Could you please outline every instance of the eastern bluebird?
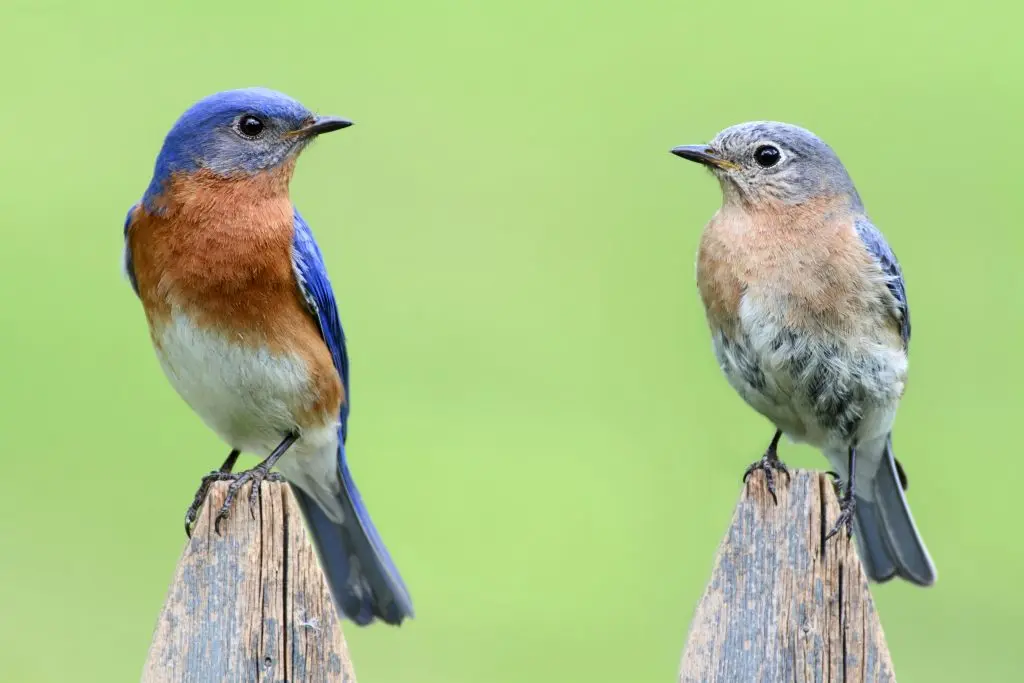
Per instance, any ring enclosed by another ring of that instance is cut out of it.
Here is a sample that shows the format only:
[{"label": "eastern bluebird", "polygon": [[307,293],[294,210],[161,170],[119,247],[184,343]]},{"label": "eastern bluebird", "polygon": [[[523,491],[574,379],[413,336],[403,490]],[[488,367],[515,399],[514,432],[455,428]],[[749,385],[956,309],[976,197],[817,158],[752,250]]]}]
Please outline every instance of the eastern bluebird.
[{"label": "eastern bluebird", "polygon": [[[216,520],[226,517],[241,485],[251,481],[251,507],[258,501],[259,487],[275,465],[288,481],[302,511],[339,614],[363,626],[378,618],[395,626],[414,614],[409,594],[369,516],[347,466],[345,452],[349,406],[349,368],[344,334],[322,256],[309,227],[290,201],[289,185],[298,155],[319,135],[351,126],[348,120],[314,114],[286,94],[254,88],[221,92],[201,100],[184,113],[170,131],[157,158],[153,177],[141,201],[130,209],[125,224],[124,270],[143,306],[159,362],[178,394],[233,449],[221,470],[205,477],[186,519],[187,532],[212,479],[231,479],[228,497]],[[230,474],[240,451],[269,456],[252,470]]]},{"label": "eastern bluebird", "polygon": [[774,497],[773,469],[788,473],[776,451],[781,434],[821,449],[845,485],[839,518],[827,537],[856,525],[859,550],[869,578],[881,582],[897,576],[924,587],[935,583],[936,571],[914,523],[904,494],[906,478],[892,451],[891,429],[906,382],[910,320],[903,276],[897,259],[881,234],[870,221],[855,186],[835,152],[814,134],[790,124],[752,121],[725,129],[709,144],[675,147],[672,153],[705,166],[720,180],[724,203],[703,231],[697,258],[696,277],[718,362],[729,382],[748,404],[776,425],[776,432],[764,456],[747,470],[763,469]]}]

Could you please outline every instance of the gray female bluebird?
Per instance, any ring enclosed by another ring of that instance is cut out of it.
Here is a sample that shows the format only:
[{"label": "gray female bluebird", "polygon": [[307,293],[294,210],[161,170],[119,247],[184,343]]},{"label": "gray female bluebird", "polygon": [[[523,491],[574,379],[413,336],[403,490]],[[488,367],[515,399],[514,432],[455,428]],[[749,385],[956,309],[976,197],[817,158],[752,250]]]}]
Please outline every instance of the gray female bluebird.
[{"label": "gray female bluebird", "polygon": [[914,523],[905,496],[906,478],[892,451],[891,429],[906,384],[911,327],[904,281],[896,256],[867,216],[859,194],[841,161],[829,146],[809,131],[782,122],[750,122],[724,129],[710,144],[675,147],[672,153],[707,167],[720,181],[724,204],[705,228],[698,251],[696,275],[718,362],[729,382],[748,404],[776,425],[776,432],[763,457],[746,471],[763,470],[774,497],[774,471],[788,472],[776,453],[781,434],[821,449],[844,484],[840,515],[827,537],[856,526],[857,544],[869,578],[880,583],[897,576],[924,587],[935,583],[937,573]]}]

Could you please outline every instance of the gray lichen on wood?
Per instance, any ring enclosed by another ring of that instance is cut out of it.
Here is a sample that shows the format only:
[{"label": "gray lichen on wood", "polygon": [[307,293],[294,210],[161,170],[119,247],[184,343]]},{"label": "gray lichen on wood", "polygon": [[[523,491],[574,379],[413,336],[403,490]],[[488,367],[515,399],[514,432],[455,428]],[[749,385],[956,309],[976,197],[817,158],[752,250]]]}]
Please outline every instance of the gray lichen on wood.
[{"label": "gray lichen on wood", "polygon": [[256,519],[250,515],[248,485],[240,491],[230,517],[222,524],[219,536],[214,530],[213,517],[225,499],[227,482],[214,484],[178,565],[159,618],[142,678],[144,683],[271,682],[355,682],[355,678],[339,622],[313,549],[307,540],[300,512],[286,483],[266,482],[262,487]]},{"label": "gray lichen on wood", "polygon": [[796,470],[788,486],[784,475],[776,475],[777,506],[773,502],[761,471],[749,479],[716,557],[711,579],[697,607],[684,650],[680,676],[681,683],[894,682],[895,677],[879,619],[852,539],[841,533],[822,546],[827,527],[840,513],[830,477],[823,474]]}]

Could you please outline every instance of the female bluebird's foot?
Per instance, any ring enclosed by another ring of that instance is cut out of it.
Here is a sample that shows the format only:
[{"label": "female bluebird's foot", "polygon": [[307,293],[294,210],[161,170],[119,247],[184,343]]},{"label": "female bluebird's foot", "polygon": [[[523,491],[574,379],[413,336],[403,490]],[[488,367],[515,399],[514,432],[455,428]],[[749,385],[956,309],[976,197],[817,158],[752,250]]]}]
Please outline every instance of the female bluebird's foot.
[{"label": "female bluebird's foot", "polygon": [[[856,448],[849,447],[849,478],[840,501],[840,514],[835,524],[825,537],[825,543],[834,536],[845,526],[848,538],[852,536],[853,530],[853,521],[856,504],[854,496],[855,466]],[[836,485],[841,485],[837,477]]]},{"label": "female bluebird's foot", "polygon": [[777,430],[769,446],[761,459],[753,463],[747,468],[743,477],[744,484],[754,471],[762,470],[765,474],[768,490],[776,504],[778,503],[775,491],[774,475],[774,471],[780,471],[785,474],[788,482],[791,478],[788,470],[784,463],[779,459],[777,452],[778,444],[782,434],[781,430]]},{"label": "female bluebird's foot", "polygon": [[266,480],[281,481],[280,475],[270,473],[271,469],[300,436],[296,431],[285,436],[283,440],[266,459],[250,470],[239,473],[230,477],[234,479],[229,486],[226,498],[215,519],[215,529],[219,535],[221,522],[230,515],[230,509],[238,492],[245,483],[252,482],[249,500],[250,512],[255,520],[262,482]]},{"label": "female bluebird's foot", "polygon": [[848,538],[852,536],[853,530],[852,524],[856,507],[856,500],[848,493],[840,500],[840,514],[831,530],[826,535],[824,540],[827,541],[834,536],[845,526]]},{"label": "female bluebird's foot", "polygon": [[203,477],[200,486],[195,495],[194,499],[185,516],[185,530],[187,537],[191,537],[192,527],[198,515],[198,512],[206,497],[211,484],[215,481],[221,481],[234,478],[232,470],[240,454],[240,450],[234,449],[230,453],[220,469],[212,472]]},{"label": "female bluebird's foot", "polygon": [[830,470],[824,473],[832,479],[832,486],[835,494],[838,498],[842,498],[843,493],[842,493],[844,484],[838,472]]}]

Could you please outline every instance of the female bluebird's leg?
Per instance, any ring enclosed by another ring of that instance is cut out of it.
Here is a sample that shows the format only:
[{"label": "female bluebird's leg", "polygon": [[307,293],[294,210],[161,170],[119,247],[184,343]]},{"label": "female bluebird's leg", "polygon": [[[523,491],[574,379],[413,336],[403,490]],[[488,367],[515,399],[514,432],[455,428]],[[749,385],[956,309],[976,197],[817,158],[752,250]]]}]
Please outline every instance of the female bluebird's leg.
[{"label": "female bluebird's leg", "polygon": [[774,483],[774,470],[783,472],[789,482],[790,476],[787,468],[779,458],[777,452],[778,443],[782,435],[782,431],[777,429],[771,442],[761,459],[752,464],[747,468],[743,477],[744,484],[751,474],[758,469],[762,470],[765,474],[768,490],[777,505],[777,499]]},{"label": "female bluebird's leg", "polygon": [[219,533],[220,522],[230,516],[230,508],[240,488],[247,482],[252,482],[250,497],[250,514],[255,518],[262,482],[269,478],[273,480],[277,479],[277,475],[271,475],[270,470],[276,463],[299,438],[299,432],[291,432],[285,436],[283,440],[266,459],[251,469],[231,476],[233,480],[229,486],[226,498],[215,519],[215,530]]},{"label": "female bluebird's leg", "polygon": [[832,537],[837,534],[842,527],[846,527],[848,537],[852,536],[853,530],[853,518],[856,505],[854,494],[856,447],[850,445],[849,452],[849,477],[842,497],[840,503],[840,514],[835,524],[832,528],[826,535],[824,540],[827,541]]},{"label": "female bluebird's leg", "polygon": [[185,529],[187,537],[191,537],[191,528],[197,517],[199,509],[205,499],[212,482],[225,480],[233,478],[232,470],[240,454],[239,449],[233,449],[219,470],[210,473],[203,477],[200,486],[195,495],[194,499],[185,516]]}]

